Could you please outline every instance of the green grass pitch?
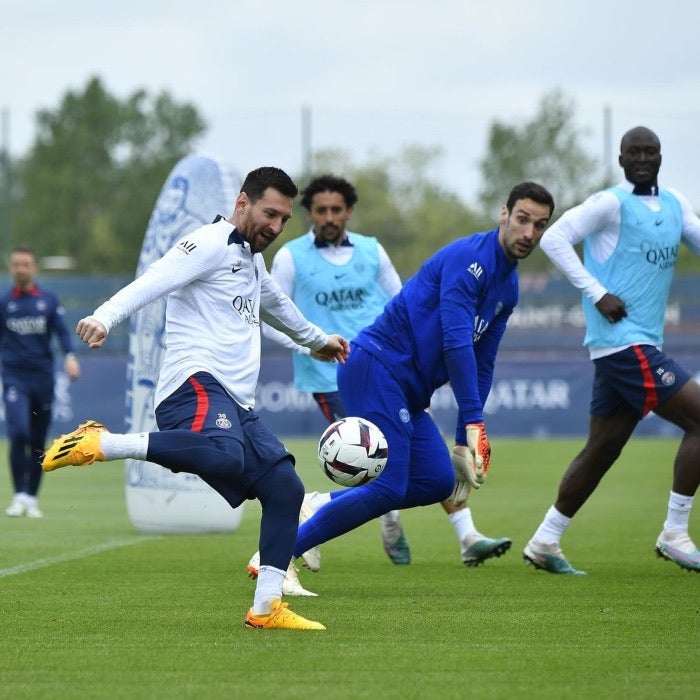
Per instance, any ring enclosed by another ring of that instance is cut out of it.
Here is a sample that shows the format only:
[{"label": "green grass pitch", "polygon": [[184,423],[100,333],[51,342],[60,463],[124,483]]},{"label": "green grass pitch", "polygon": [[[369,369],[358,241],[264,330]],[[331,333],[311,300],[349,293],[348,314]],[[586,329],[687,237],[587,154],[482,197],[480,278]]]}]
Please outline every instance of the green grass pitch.
[{"label": "green grass pitch", "polygon": [[[289,598],[291,608],[326,625],[326,632],[250,631],[242,626],[255,586],[245,575],[245,565],[257,546],[259,506],[249,501],[240,528],[229,535],[149,536],[138,533],[129,522],[124,501],[124,471],[122,462],[66,469],[45,476],[41,496],[44,520],[0,518],[0,697],[61,700],[80,698],[304,698],[357,699],[480,698],[697,698],[700,685],[700,578],[654,556],[654,543],[665,517],[676,440],[634,439],[566,533],[562,547],[574,566],[589,571],[586,577],[555,576],[524,566],[521,550],[552,502],[562,471],[582,444],[580,440],[494,440],[490,480],[470,499],[478,528],[490,536],[511,536],[514,546],[508,554],[474,570],[462,566],[455,534],[439,506],[411,510],[402,515],[414,558],[411,566],[392,566],[381,548],[378,523],[371,523],[324,546],[321,572],[301,571],[302,582],[319,598]],[[287,440],[308,490],[327,490],[330,485],[317,466],[313,440]],[[10,503],[5,443],[0,445],[0,493]],[[691,533],[700,538],[698,512],[691,516]]]}]

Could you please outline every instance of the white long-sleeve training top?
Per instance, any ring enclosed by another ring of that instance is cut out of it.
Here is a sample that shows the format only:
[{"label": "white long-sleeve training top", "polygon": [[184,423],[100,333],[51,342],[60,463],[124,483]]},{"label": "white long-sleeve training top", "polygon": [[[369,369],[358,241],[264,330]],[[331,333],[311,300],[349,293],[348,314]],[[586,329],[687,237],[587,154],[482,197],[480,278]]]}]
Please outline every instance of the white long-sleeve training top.
[{"label": "white long-sleeve training top", "polygon": [[[595,304],[609,291],[586,269],[574,246],[589,236],[592,254],[600,263],[608,260],[615,250],[620,236],[620,200],[612,192],[604,190],[593,194],[582,203],[565,212],[545,233],[540,243],[540,247],[569,281]],[[695,252],[700,254],[700,221],[686,197],[674,189],[668,188],[680,203],[682,214],[682,240]],[[652,211],[658,211],[660,206],[657,196],[640,196],[640,200]],[[633,191],[633,184],[625,180],[617,186],[629,192]]]},{"label": "white long-sleeve training top", "polygon": [[252,254],[249,246],[230,222],[220,218],[212,224],[205,225],[185,236],[140,276],[99,307],[92,315],[109,330],[151,301],[167,294],[166,321],[166,346],[155,396],[155,406],[171,394],[190,376],[199,371],[209,372],[239,405],[247,409],[255,407],[255,393],[260,367],[260,319],[288,335],[297,343],[318,351],[328,343],[328,337],[324,331],[307,320],[292,301],[279,287],[268,272],[261,254]]}]

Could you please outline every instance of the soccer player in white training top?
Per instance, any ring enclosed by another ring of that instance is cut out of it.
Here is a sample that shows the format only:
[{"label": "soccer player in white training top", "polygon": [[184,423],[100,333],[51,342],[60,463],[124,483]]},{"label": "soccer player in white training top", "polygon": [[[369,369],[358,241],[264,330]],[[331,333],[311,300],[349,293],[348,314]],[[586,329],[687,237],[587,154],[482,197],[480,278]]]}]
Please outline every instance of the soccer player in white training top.
[{"label": "soccer player in white training top", "polygon": [[157,463],[175,472],[195,473],[221,494],[234,509],[248,498],[258,498],[262,506],[260,537],[261,565],[253,602],[244,622],[248,628],[322,630],[324,625],[295,614],[281,600],[284,575],[295,575],[291,561],[304,487],[294,468],[294,459],[254,412],[254,398],[260,365],[260,319],[327,358],[343,363],[348,355],[348,344],[340,335],[329,335],[307,320],[270,277],[260,252],[279,236],[291,215],[297,187],[287,174],[278,168],[264,167],[248,173],[229,219],[221,217],[185,236],[134,281],[77,324],[77,334],[92,348],[101,348],[111,328],[153,300],[167,294],[166,347],[155,397],[158,432],[133,434],[111,434],[95,420],[82,424],[77,430],[54,441],[43,459],[44,472],[62,467],[129,458]]}]

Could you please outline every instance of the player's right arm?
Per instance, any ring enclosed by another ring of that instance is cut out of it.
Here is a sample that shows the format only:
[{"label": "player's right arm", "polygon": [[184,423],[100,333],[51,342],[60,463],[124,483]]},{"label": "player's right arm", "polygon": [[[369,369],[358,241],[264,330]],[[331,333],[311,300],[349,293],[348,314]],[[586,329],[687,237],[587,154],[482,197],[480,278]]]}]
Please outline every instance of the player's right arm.
[{"label": "player's right arm", "polygon": [[463,244],[449,249],[445,257],[440,275],[441,280],[439,301],[441,322],[444,335],[442,339],[443,352],[450,383],[458,408],[458,415],[452,459],[456,485],[451,498],[452,503],[456,506],[464,505],[472,488],[479,488],[485,479],[489,463],[490,449],[483,420],[483,407],[479,387],[479,372],[474,345],[475,322],[478,303],[488,273],[476,277],[467,270],[479,252],[469,244]]},{"label": "player's right arm", "polygon": [[611,323],[618,322],[627,315],[624,300],[609,291],[588,271],[573,247],[589,237],[589,254],[602,263],[611,256],[617,246],[620,230],[620,204],[618,198],[610,192],[602,191],[591,196],[581,204],[565,212],[563,216],[545,232],[540,244],[541,248],[554,264],[569,280],[572,284],[590,299],[600,313]]},{"label": "player's right arm", "polygon": [[103,345],[108,335],[108,330],[105,325],[92,316],[88,316],[79,321],[76,328],[76,332],[80,339],[88,345],[90,349],[97,349]]},{"label": "player's right arm", "polygon": [[614,251],[619,238],[620,218],[620,204],[618,198],[610,192],[604,191],[593,195],[580,204],[564,213],[561,218],[547,229],[540,242],[540,246],[543,251],[572,284],[596,304],[608,291],[585,267],[574,246],[590,237],[591,254],[600,262],[607,260]]},{"label": "player's right arm", "polygon": [[185,286],[220,263],[221,251],[216,237],[206,230],[212,225],[208,225],[189,234],[148,267],[143,274],[124,287],[87,317],[80,320],[75,332],[93,349],[102,346],[112,328],[147,304],[175,290]]}]

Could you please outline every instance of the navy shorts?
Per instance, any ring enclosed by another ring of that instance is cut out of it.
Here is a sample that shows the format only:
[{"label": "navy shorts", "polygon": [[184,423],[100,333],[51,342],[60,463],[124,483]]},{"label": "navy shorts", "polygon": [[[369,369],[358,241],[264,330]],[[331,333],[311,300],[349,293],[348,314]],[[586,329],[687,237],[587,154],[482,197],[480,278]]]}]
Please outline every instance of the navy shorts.
[{"label": "navy shorts", "polygon": [[253,410],[246,410],[236,403],[216,380],[209,373],[197,372],[159,404],[155,412],[159,431],[176,430],[188,430],[211,437],[221,449],[228,452],[227,446],[231,447],[233,454],[237,454],[241,443],[244,447],[244,458],[243,473],[236,485],[241,498],[250,497],[250,488],[258,479],[283,460],[288,459],[294,464],[294,458],[275,435],[264,424]]},{"label": "navy shorts", "polygon": [[328,422],[332,423],[346,417],[345,409],[339,391],[334,392],[314,393],[312,395]]},{"label": "navy shorts", "polygon": [[595,372],[590,411],[591,415],[600,416],[609,416],[625,408],[631,408],[641,418],[671,398],[691,378],[691,374],[680,366],[671,358],[653,346],[649,345],[634,345],[619,352],[594,360]]}]

